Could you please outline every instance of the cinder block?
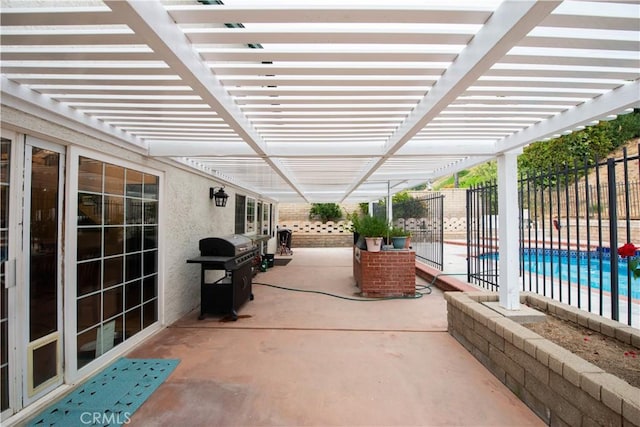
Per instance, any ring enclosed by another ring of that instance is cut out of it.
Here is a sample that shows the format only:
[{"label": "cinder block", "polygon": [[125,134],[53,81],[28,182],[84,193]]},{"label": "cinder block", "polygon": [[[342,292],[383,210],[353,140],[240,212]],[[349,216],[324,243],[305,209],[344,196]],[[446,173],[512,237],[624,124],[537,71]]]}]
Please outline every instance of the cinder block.
[{"label": "cinder block", "polygon": [[636,394],[636,398],[632,400],[628,400],[627,398],[623,399],[622,406],[622,411],[623,421],[624,425],[632,425],[636,426],[640,425],[640,398],[637,398]]},{"label": "cinder block", "polygon": [[562,372],[561,370],[562,362],[560,362],[563,353],[567,351],[567,350],[560,346],[546,339],[536,341],[537,347],[535,356],[538,361],[544,365],[552,368],[552,364],[554,360],[560,363],[560,367],[558,373],[561,374]]},{"label": "cinder block", "polygon": [[476,322],[474,325],[474,330],[481,336],[490,343],[490,345],[495,347],[501,350],[504,350],[504,339],[493,332],[490,331],[488,327],[484,327]]},{"label": "cinder block", "polygon": [[607,373],[600,377],[602,386],[601,395],[601,401],[608,407],[619,414],[623,414],[622,402],[626,401],[631,403],[635,402],[637,406],[640,406],[640,390],[632,386],[625,381],[613,375]]},{"label": "cinder block", "polygon": [[594,399],[601,400],[602,379],[603,373],[586,373],[581,376],[580,381],[580,388],[587,393],[593,397]]},{"label": "cinder block", "polygon": [[494,347],[490,347],[489,351],[489,355],[490,359],[494,361],[504,369],[508,375],[521,385],[524,385],[525,379],[524,372],[524,368],[519,365],[506,355],[505,353]]},{"label": "cinder block", "polygon": [[563,361],[563,371],[562,376],[568,381],[575,386],[580,387],[581,380],[581,376],[587,373],[605,373],[602,369],[579,357],[571,353],[570,352]]},{"label": "cinder block", "polygon": [[508,330],[512,331],[513,337],[512,342],[514,346],[524,351],[524,341],[527,339],[537,339],[542,338],[538,334],[514,322],[508,326]]},{"label": "cinder block", "polygon": [[615,331],[615,338],[620,341],[627,344],[633,345],[633,335],[637,335],[640,341],[640,330],[632,328],[628,326],[620,326]]},{"label": "cinder block", "polygon": [[622,416],[609,408],[600,401],[595,399],[590,395],[572,384],[562,377],[551,371],[550,376],[550,385],[552,390],[556,392],[569,401],[585,415],[602,425],[615,426],[622,426]]},{"label": "cinder block", "polygon": [[548,384],[549,380],[549,369],[534,358],[527,354],[521,349],[519,349],[511,344],[505,343],[505,354],[517,364],[525,369],[525,387],[528,376],[534,376],[538,381],[544,384]]}]

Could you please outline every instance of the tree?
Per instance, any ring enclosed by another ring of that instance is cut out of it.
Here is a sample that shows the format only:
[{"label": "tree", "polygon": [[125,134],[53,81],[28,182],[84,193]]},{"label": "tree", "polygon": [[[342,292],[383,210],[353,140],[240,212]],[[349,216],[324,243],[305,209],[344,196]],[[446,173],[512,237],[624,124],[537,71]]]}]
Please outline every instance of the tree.
[{"label": "tree", "polygon": [[[423,202],[411,196],[408,191],[403,191],[398,193],[397,193],[392,197],[393,209],[393,219],[395,220],[401,218],[421,218],[426,216],[427,210]],[[376,216],[386,217],[386,200],[380,200],[377,205],[377,211],[381,214]]]},{"label": "tree", "polygon": [[318,218],[323,222],[332,221],[341,219],[343,215],[341,209],[339,205],[335,203],[313,203],[310,210],[309,215],[309,219]]}]

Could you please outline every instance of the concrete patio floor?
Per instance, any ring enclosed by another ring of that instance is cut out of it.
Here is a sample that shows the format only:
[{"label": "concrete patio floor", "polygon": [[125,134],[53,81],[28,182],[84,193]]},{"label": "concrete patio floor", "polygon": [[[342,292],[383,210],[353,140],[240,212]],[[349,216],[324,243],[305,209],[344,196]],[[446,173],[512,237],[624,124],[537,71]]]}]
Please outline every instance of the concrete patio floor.
[{"label": "concrete patio floor", "polygon": [[[161,331],[127,356],[143,358],[178,358],[181,362],[168,379],[132,417],[131,426],[483,426],[518,426],[543,425],[541,420],[447,333],[446,306],[442,292],[436,289],[429,295],[416,299],[358,302],[312,293],[295,292],[254,284],[253,291],[255,299],[244,304],[237,322],[222,322],[214,316],[197,321],[198,309]],[[276,266],[256,276],[254,282],[325,292],[351,297],[357,293],[352,274],[352,248],[295,248],[291,262],[285,266]]]}]

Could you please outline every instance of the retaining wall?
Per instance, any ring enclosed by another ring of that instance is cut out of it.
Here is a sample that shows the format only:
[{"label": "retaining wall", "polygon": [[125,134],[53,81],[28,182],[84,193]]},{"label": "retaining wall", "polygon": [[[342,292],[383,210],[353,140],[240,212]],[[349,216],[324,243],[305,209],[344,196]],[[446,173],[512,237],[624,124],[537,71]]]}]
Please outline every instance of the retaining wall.
[{"label": "retaining wall", "polygon": [[[640,421],[640,389],[590,363],[482,304],[486,301],[498,301],[498,294],[483,292],[472,293],[446,292],[445,296],[447,303],[449,333],[455,338],[543,420],[550,425],[588,426],[595,425],[620,426],[637,426]],[[578,309],[535,294],[522,293],[520,302],[575,323],[640,348],[640,331],[622,324]]]}]

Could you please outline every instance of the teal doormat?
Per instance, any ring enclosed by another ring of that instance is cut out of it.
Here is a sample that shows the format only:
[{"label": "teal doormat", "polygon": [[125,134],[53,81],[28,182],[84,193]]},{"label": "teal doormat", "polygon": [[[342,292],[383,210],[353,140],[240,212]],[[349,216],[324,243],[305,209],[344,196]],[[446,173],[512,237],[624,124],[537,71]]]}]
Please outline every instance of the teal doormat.
[{"label": "teal doormat", "polygon": [[135,359],[121,358],[87,381],[76,390],[42,412],[29,422],[28,426],[59,426],[63,427],[84,426],[120,426],[128,423],[132,415],[144,402],[166,379],[180,362],[175,359]]}]

